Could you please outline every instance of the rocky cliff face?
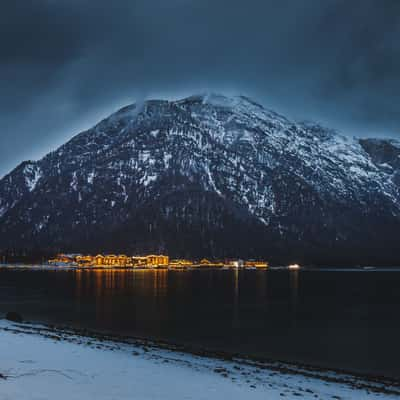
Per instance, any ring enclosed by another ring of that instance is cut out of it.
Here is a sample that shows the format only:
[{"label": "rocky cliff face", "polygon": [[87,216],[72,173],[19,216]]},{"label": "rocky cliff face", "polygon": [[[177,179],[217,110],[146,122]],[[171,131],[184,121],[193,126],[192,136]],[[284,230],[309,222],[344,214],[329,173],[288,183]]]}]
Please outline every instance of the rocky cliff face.
[{"label": "rocky cliff face", "polygon": [[144,251],[164,251],[174,256],[263,257],[282,262],[291,261],[322,263],[393,263],[400,261],[397,252],[397,237],[400,225],[400,143],[393,140],[363,139],[349,138],[315,124],[292,122],[245,97],[225,97],[221,95],[199,95],[176,101],[150,100],[140,106],[130,105],[113,114],[88,131],[80,133],[67,143],[37,162],[24,162],[0,181],[0,245],[2,249],[36,249],[52,251],[122,251],[132,253]]}]

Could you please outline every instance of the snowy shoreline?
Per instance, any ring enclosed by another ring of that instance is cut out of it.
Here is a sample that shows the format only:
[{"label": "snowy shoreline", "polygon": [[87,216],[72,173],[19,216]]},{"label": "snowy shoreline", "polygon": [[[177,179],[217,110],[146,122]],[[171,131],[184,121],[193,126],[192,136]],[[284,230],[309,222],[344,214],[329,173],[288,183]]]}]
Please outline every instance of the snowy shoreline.
[{"label": "snowy shoreline", "polygon": [[332,371],[277,362],[265,362],[239,357],[229,358],[219,354],[195,353],[184,352],[170,345],[144,340],[116,338],[78,332],[73,330],[33,324],[18,324],[0,319],[0,399],[85,399],[178,399],[218,399],[223,398],[242,399],[299,399],[392,399],[400,397],[400,383],[393,380],[368,378]]}]

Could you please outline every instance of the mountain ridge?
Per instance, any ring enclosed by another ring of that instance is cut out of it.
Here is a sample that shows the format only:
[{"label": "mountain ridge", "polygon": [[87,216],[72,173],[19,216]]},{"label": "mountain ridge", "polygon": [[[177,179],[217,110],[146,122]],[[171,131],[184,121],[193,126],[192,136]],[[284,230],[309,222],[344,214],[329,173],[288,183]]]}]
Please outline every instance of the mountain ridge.
[{"label": "mountain ridge", "polygon": [[277,262],[296,261],[312,263],[376,263],[389,264],[398,262],[395,239],[400,223],[400,142],[393,139],[360,139],[343,136],[333,130],[311,122],[294,122],[244,96],[229,97],[218,94],[192,95],[178,101],[152,100],[123,107],[91,128],[82,132],[40,160],[24,162],[0,180],[0,247],[3,252],[18,248],[26,251],[121,251],[128,252],[163,251],[175,256],[214,257],[267,257]]}]

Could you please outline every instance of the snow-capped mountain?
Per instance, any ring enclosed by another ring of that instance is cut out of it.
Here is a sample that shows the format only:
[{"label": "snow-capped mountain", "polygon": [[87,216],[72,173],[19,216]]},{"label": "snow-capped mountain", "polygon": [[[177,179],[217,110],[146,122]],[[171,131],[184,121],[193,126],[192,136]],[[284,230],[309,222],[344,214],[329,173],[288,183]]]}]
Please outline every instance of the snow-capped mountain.
[{"label": "snow-capped mountain", "polygon": [[164,251],[174,256],[261,257],[282,261],[365,263],[392,263],[399,260],[397,253],[397,236],[400,225],[400,142],[393,140],[349,138],[317,124],[293,122],[243,96],[229,97],[214,94],[193,96],[177,101],[151,100],[139,105],[134,104],[123,108],[38,161],[24,162],[0,181],[0,245],[3,251],[7,249],[120,252]]}]

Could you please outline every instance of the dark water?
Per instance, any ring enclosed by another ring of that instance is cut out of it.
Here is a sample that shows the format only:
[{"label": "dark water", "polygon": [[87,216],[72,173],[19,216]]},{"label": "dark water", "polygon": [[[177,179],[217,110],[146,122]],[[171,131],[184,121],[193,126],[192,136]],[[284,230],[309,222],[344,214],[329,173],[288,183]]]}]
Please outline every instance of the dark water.
[{"label": "dark water", "polygon": [[400,377],[400,272],[374,271],[345,272],[337,271],[235,271],[231,270],[183,271],[21,271],[1,269],[0,274],[0,313],[15,309],[31,320],[66,324],[122,334],[166,339],[173,342],[188,343],[210,348],[285,360],[302,361],[307,363],[368,373]]}]

